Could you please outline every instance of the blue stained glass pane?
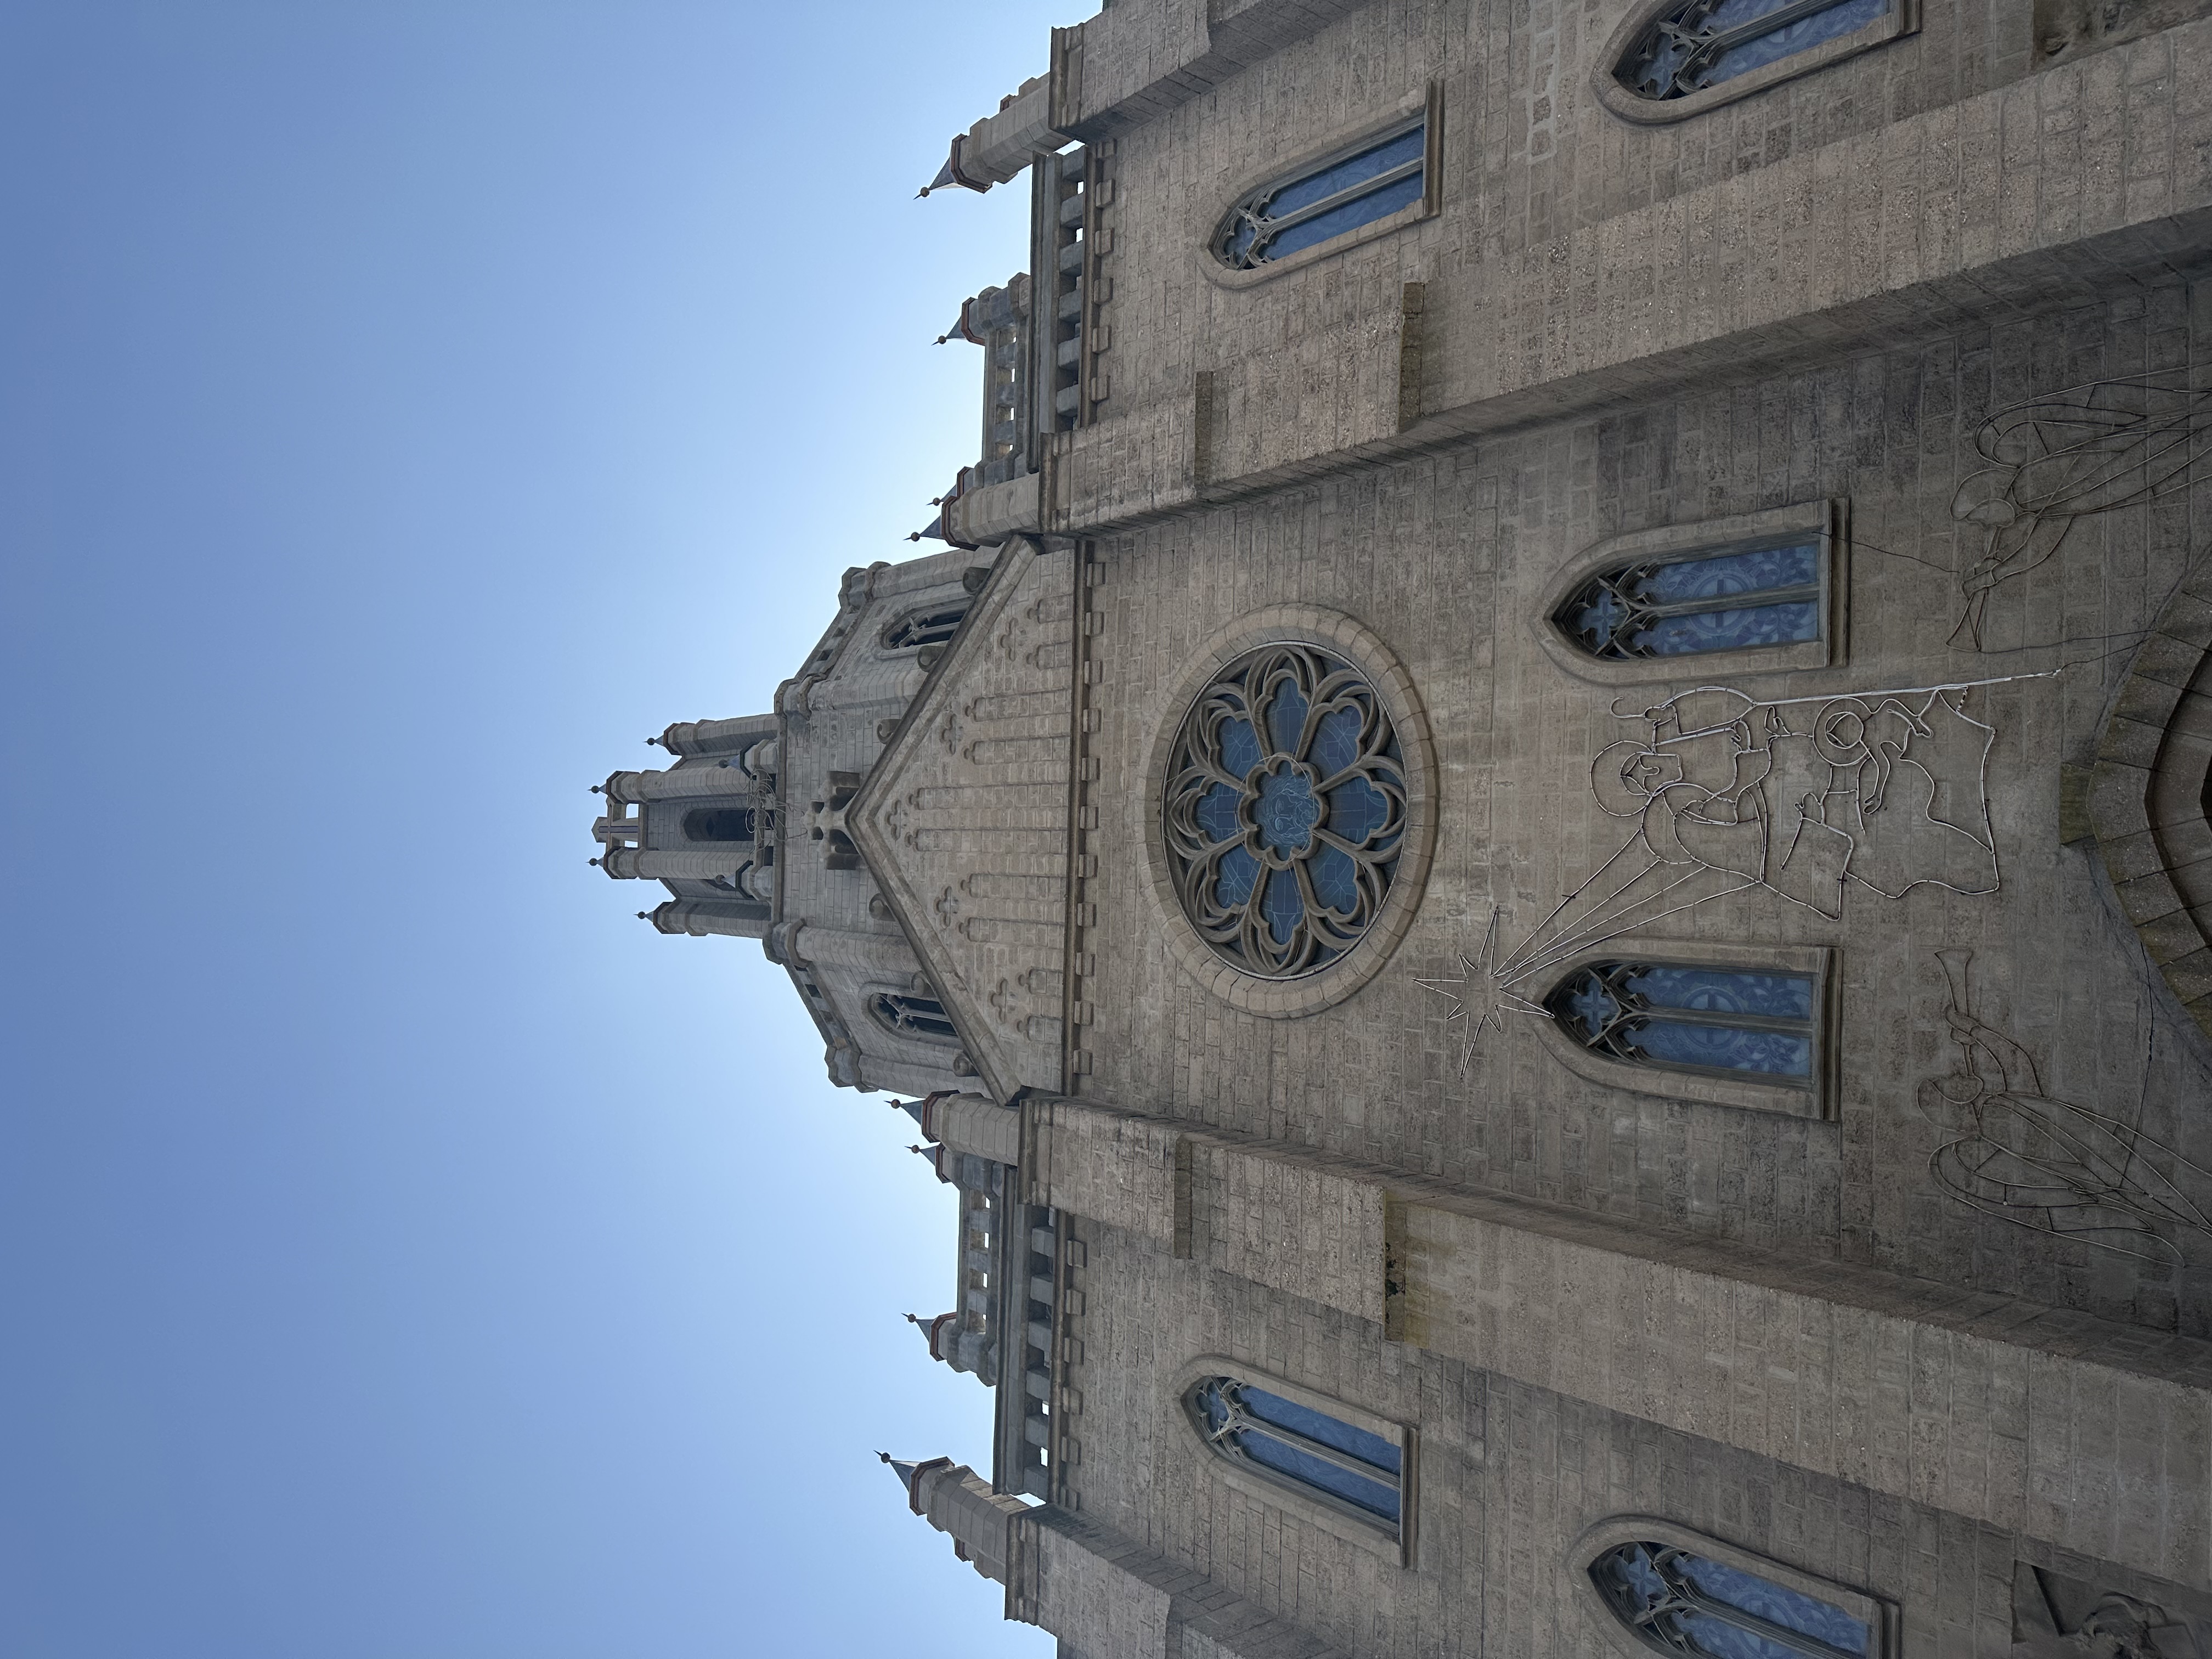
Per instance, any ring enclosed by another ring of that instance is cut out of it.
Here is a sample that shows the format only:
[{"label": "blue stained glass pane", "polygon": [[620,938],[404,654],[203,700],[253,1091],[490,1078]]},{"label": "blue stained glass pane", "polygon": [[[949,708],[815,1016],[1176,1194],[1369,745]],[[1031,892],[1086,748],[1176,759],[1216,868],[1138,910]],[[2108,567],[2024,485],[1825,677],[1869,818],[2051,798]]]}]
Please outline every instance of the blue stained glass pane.
[{"label": "blue stained glass pane", "polygon": [[1389,821],[1389,804],[1387,796],[1363,778],[1354,777],[1328,793],[1327,826],[1333,834],[1354,845],[1362,845]]},{"label": "blue stained glass pane", "polygon": [[1809,1036],[1653,1018],[1634,1021],[1630,1035],[1635,1049],[1645,1057],[1667,1062],[1799,1078],[1810,1076],[1811,1044]]},{"label": "blue stained glass pane", "polygon": [[1318,722],[1308,759],[1322,778],[1330,777],[1352,764],[1359,757],[1358,740],[1362,725],[1362,711],[1354,706],[1334,709]]},{"label": "blue stained glass pane", "polygon": [[1622,980],[1623,989],[1654,1006],[1736,1012],[1810,1020],[1812,1012],[1813,980],[1804,977],[1673,966],[1644,968]]},{"label": "blue stained glass pane", "polygon": [[1240,1449],[1255,1462],[1342,1498],[1376,1516],[1395,1522],[1400,1517],[1400,1496],[1395,1486],[1366,1478],[1261,1433],[1246,1431],[1236,1435]]},{"label": "blue stained glass pane", "polygon": [[1394,1475],[1401,1468],[1401,1449],[1392,1441],[1251,1385],[1243,1384],[1238,1395],[1249,1416],[1293,1431],[1305,1437],[1346,1453]]},{"label": "blue stained glass pane", "polygon": [[1689,654],[1812,640],[1819,636],[1819,606],[1814,600],[1663,617],[1639,629],[1630,643],[1636,649],[1658,655]]},{"label": "blue stained glass pane", "polygon": [[1264,257],[1271,260],[1332,239],[1418,202],[1423,195],[1423,173],[1417,173],[1283,230],[1270,240]]},{"label": "blue stained glass pane", "polygon": [[1263,756],[1252,722],[1239,719],[1225,722],[1220,732],[1220,755],[1224,769],[1237,778],[1246,778],[1261,762]]},{"label": "blue stained glass pane", "polygon": [[1358,900],[1356,866],[1351,856],[1336,848],[1324,846],[1309,865],[1309,875],[1316,900],[1328,909],[1342,914],[1351,914]]},{"label": "blue stained glass pane", "polygon": [[1287,856],[1304,852],[1311,841],[1311,833],[1322,811],[1309,780],[1300,772],[1286,768],[1262,774],[1253,813],[1262,841],[1275,853]]},{"label": "blue stained glass pane", "polygon": [[1275,870],[1269,875],[1261,902],[1261,911],[1276,946],[1280,947],[1290,942],[1305,911],[1294,871],[1286,868]]},{"label": "blue stained glass pane", "polygon": [[1240,222],[1224,245],[1224,251],[1226,262],[1233,267],[1241,266],[1246,253],[1258,233],[1258,225],[1248,218]]},{"label": "blue stained glass pane", "polygon": [[1257,884],[1261,867],[1256,857],[1243,847],[1237,847],[1221,856],[1216,880],[1215,902],[1223,909],[1234,909],[1249,900]]},{"label": "blue stained glass pane", "polygon": [[1268,732],[1275,752],[1297,757],[1305,720],[1311,705],[1292,680],[1284,679],[1270,699],[1266,712]]},{"label": "blue stained glass pane", "polygon": [[1201,798],[1194,813],[1196,823],[1211,842],[1218,842],[1231,839],[1242,832],[1237,811],[1239,793],[1227,785],[1216,783]]},{"label": "blue stained glass pane", "polygon": [[1639,1609],[1655,1607],[1668,1599],[1670,1592],[1665,1582],[1657,1572],[1643,1546],[1633,1544],[1621,1547],[1593,1565],[1593,1571],[1627,1586],[1632,1594],[1632,1604]]},{"label": "blue stained glass pane", "polygon": [[1607,988],[1601,976],[1594,971],[1582,976],[1567,996],[1566,1002],[1576,1021],[1589,1034],[1598,1034],[1621,1015],[1623,1009]]},{"label": "blue stained glass pane", "polygon": [[1705,1595],[1757,1615],[1772,1624],[1812,1636],[1830,1645],[1856,1655],[1866,1652],[1869,1636],[1869,1626],[1838,1607],[1753,1574],[1698,1556],[1685,1554],[1675,1557],[1674,1566]]},{"label": "blue stained glass pane", "polygon": [[1747,1630],[1709,1615],[1692,1613],[1681,1613],[1666,1616],[1661,1622],[1684,1635],[1694,1644],[1689,1651],[1714,1659],[1804,1659],[1802,1653]]},{"label": "blue stained glass pane", "polygon": [[1808,544],[1675,562],[1655,567],[1637,586],[1637,597],[1657,604],[1752,592],[1761,590],[1814,584],[1817,580],[1817,544]]},{"label": "blue stained glass pane", "polygon": [[1267,218],[1279,220],[1402,164],[1423,159],[1425,127],[1418,127],[1284,187],[1269,200],[1264,210]]},{"label": "blue stained glass pane", "polygon": [[[1847,34],[1887,15],[1888,0],[1840,0],[1839,3],[1745,43],[1726,52],[1703,77],[1703,84],[1716,84],[1824,42]],[[1779,9],[1787,0],[1729,0],[1708,21],[1707,27],[1723,30]]]},{"label": "blue stained glass pane", "polygon": [[1586,632],[1591,635],[1594,645],[1601,648],[1611,642],[1614,631],[1629,615],[1628,610],[1610,589],[1600,587],[1593,602],[1576,611],[1570,619],[1569,626],[1577,633]]}]

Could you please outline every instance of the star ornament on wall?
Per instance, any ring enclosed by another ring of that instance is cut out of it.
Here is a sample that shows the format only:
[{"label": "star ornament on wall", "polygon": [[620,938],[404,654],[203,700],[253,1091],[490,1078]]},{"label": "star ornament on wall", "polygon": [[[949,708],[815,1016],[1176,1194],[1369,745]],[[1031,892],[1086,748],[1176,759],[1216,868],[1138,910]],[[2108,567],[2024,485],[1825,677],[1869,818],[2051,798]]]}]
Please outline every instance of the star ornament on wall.
[{"label": "star ornament on wall", "polygon": [[1547,1019],[1553,1018],[1548,1010],[1516,993],[1498,960],[1497,949],[1502,911],[1494,907],[1482,945],[1477,956],[1458,955],[1459,975],[1416,980],[1418,986],[1447,998],[1453,1006],[1445,1023],[1460,1022],[1462,1042],[1461,1061],[1462,1071],[1470,1064],[1486,1030],[1494,1023],[1503,1027],[1504,1014],[1528,1015]]}]

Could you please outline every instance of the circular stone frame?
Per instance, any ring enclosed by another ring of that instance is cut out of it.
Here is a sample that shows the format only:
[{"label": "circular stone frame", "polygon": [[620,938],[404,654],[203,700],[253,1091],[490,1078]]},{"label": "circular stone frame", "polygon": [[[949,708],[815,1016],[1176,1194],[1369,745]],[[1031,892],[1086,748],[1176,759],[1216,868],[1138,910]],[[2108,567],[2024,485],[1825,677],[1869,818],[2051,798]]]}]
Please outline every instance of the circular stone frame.
[{"label": "circular stone frame", "polygon": [[[1409,931],[1434,857],[1438,770],[1425,710],[1404,666],[1376,635],[1349,616],[1308,605],[1272,606],[1240,619],[1203,644],[1167,701],[1167,716],[1156,728],[1146,759],[1144,805],[1149,872],[1166,939],[1182,966],[1205,988],[1239,1011],[1265,1018],[1285,1019],[1319,1012],[1350,997],[1376,975]],[[1178,737],[1193,707],[1226,667],[1251,651],[1278,643],[1319,647],[1341,658],[1365,678],[1395,729],[1406,786],[1406,812],[1401,849],[1388,895],[1370,927],[1351,947],[1323,967],[1295,979],[1273,979],[1243,971],[1215,952],[1183,914],[1162,823],[1161,799]]]}]

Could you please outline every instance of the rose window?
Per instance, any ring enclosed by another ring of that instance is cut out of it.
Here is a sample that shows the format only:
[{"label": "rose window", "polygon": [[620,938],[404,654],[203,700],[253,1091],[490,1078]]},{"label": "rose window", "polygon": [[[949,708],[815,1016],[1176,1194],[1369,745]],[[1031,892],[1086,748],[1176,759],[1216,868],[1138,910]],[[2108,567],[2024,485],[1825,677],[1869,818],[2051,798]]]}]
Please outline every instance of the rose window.
[{"label": "rose window", "polygon": [[1373,687],[1348,663],[1314,646],[1280,643],[1238,657],[1200,696],[1178,732],[1170,763],[1163,806],[1165,843],[1182,909],[1216,953],[1252,975],[1287,979],[1323,968],[1354,945],[1381,910],[1394,877],[1405,829],[1407,787],[1399,740]]}]

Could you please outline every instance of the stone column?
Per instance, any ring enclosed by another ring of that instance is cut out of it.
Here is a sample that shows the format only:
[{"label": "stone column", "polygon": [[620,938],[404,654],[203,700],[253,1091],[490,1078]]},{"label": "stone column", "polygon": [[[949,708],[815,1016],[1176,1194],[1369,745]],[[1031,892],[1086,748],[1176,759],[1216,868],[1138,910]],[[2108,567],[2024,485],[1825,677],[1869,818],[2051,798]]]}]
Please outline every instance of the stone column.
[{"label": "stone column", "polygon": [[735,901],[689,898],[665,901],[649,914],[659,933],[700,937],[715,935],[754,939],[763,939],[770,924],[765,906]]},{"label": "stone column", "polygon": [[732,764],[720,763],[692,765],[667,770],[620,771],[611,774],[602,788],[609,799],[627,804],[708,797],[750,795],[753,787],[752,780]]},{"label": "stone column", "polygon": [[953,1539],[957,1556],[973,1564],[980,1573],[1002,1583],[1006,1582],[1010,1528],[1016,1517],[1027,1514],[1027,1506],[1016,1498],[998,1495],[970,1469],[942,1457],[917,1463],[903,1462],[880,1453],[907,1488],[911,1510]]},{"label": "stone column", "polygon": [[698,848],[647,850],[629,848],[611,848],[599,862],[609,876],[617,878],[642,878],[653,879],[682,878],[707,880],[733,874],[753,856],[750,843],[732,842]]},{"label": "stone column", "polygon": [[657,739],[659,746],[678,757],[737,753],[763,738],[777,736],[779,726],[777,717],[771,714],[732,719],[672,723]]}]

